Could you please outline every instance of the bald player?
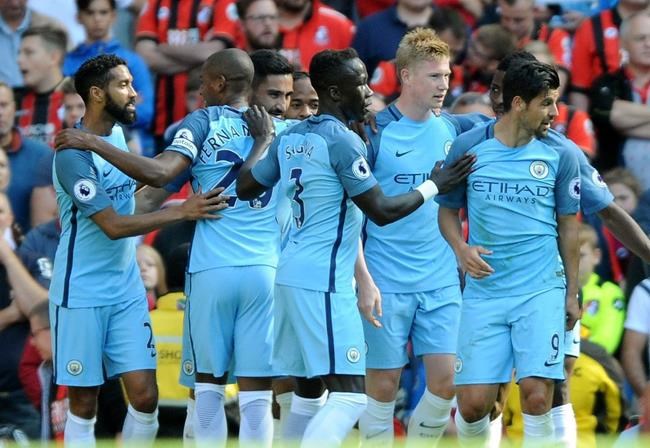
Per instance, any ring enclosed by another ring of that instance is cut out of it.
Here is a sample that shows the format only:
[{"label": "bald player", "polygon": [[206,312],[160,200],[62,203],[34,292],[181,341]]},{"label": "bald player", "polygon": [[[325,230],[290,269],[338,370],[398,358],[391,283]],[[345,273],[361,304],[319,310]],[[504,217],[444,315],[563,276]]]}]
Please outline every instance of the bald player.
[{"label": "bald player", "polygon": [[194,362],[196,399],[193,425],[196,442],[226,443],[227,429],[224,408],[224,390],[230,367],[238,382],[241,419],[239,440],[269,446],[272,438],[271,395],[271,357],[273,330],[272,289],[279,249],[279,226],[275,218],[277,195],[272,189],[251,200],[241,201],[234,195],[235,181],[240,166],[254,144],[240,110],[247,107],[253,75],[253,64],[245,51],[229,49],[214,54],[207,59],[202,69],[202,92],[207,104],[225,104],[229,106],[210,106],[188,115],[174,135],[174,140],[155,160],[129,153],[126,158],[112,146],[77,132],[64,133],[59,139],[61,144],[94,151],[140,182],[157,187],[166,185],[189,167],[195,192],[224,186],[229,207],[221,212],[221,220],[198,221],[188,268],[189,276],[187,312],[189,316],[190,341]]}]

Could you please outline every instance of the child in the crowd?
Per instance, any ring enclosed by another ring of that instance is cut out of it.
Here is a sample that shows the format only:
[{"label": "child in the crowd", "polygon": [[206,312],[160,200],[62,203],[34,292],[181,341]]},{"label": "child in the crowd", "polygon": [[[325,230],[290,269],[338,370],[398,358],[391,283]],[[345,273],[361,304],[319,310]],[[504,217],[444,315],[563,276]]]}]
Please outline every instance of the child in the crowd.
[{"label": "child in the crowd", "polygon": [[598,244],[598,238],[594,229],[586,224],[581,224],[579,231],[580,254],[579,271],[580,292],[583,304],[582,324],[588,331],[588,340],[601,346],[611,355],[616,351],[620,343],[623,332],[623,325],[625,318],[625,297],[620,287],[614,283],[601,279],[594,271],[601,258],[601,251]]},{"label": "child in the crowd", "polygon": [[154,248],[145,244],[143,244],[137,247],[136,256],[142,279],[147,293],[147,298],[150,310],[154,309],[158,298],[167,293],[167,287],[165,269],[161,256]]}]

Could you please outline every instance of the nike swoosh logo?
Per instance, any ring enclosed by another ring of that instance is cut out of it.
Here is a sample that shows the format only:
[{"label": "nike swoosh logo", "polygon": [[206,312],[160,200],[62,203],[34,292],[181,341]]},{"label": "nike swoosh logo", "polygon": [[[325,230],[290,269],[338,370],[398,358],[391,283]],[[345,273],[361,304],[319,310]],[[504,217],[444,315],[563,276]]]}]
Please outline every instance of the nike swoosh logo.
[{"label": "nike swoosh logo", "polygon": [[582,341],[578,340],[573,339],[573,344],[581,344],[579,343]]},{"label": "nike swoosh logo", "polygon": [[106,168],[103,171],[103,176],[106,177],[108,176],[113,169],[113,167],[111,166]]},{"label": "nike swoosh logo", "polygon": [[382,434],[387,432],[388,430],[388,428],[386,428],[382,430],[373,434],[370,434],[365,437],[366,440],[368,440],[376,437]]},{"label": "nike swoosh logo", "polygon": [[396,151],[395,156],[398,157],[398,158],[410,153],[411,152],[413,152],[413,150],[409,150],[409,151],[402,152]]},{"label": "nike swoosh logo", "polygon": [[558,361],[551,363],[547,362],[549,361],[545,361],[544,364],[544,366],[549,367],[553,366],[559,363],[559,361]]},{"label": "nike swoosh logo", "polygon": [[442,428],[446,426],[446,423],[441,425],[427,425],[423,422],[420,422],[419,426],[426,429],[438,429]]}]

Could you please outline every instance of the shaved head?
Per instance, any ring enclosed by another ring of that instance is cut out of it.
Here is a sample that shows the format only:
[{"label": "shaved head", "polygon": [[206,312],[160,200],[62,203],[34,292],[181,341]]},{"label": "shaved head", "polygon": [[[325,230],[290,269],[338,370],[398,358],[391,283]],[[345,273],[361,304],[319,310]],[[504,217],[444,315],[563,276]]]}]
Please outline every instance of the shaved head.
[{"label": "shaved head", "polygon": [[234,48],[225,49],[211,55],[205,62],[203,68],[203,76],[207,76],[212,79],[222,76],[234,90],[239,84],[245,89],[249,88],[252,82],[254,74],[254,66],[249,56],[245,51]]}]

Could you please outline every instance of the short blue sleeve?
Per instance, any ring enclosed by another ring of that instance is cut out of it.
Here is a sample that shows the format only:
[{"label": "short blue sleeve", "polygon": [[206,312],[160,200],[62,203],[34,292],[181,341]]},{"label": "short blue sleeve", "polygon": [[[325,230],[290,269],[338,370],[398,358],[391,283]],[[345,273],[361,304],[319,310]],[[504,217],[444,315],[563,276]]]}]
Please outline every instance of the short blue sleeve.
[{"label": "short blue sleeve", "polygon": [[365,132],[368,137],[367,152],[367,159],[370,166],[371,170],[374,169],[375,164],[377,159],[377,155],[380,147],[381,135],[384,127],[379,128],[377,133],[373,132],[370,126],[365,126]]},{"label": "short blue sleeve", "polygon": [[210,127],[210,112],[206,109],[199,109],[186,117],[179,126],[175,133],[171,142],[165,151],[172,151],[177,152],[187,157],[193,162],[198,154],[203,143],[208,135]]},{"label": "short blue sleeve", "polygon": [[559,152],[560,157],[559,160],[558,171],[556,177],[555,191],[556,211],[559,215],[567,215],[576,214],[580,208],[580,193],[581,189],[580,172],[577,155],[574,150],[564,149]]},{"label": "short blue sleeve", "polygon": [[366,148],[361,138],[351,131],[336,128],[331,138],[327,139],[329,144],[329,155],[331,164],[349,197],[354,197],[366,192],[378,183],[372,173],[366,158]]},{"label": "short blue sleeve", "polygon": [[277,149],[282,139],[282,136],[278,136],[272,143],[268,149],[265,157],[259,160],[256,165],[252,168],[251,173],[256,181],[266,187],[272,187],[280,180],[280,169],[277,152]]},{"label": "short blue sleeve", "polygon": [[583,152],[576,145],[576,154],[578,158],[580,172],[581,186],[581,196],[580,200],[581,208],[584,214],[589,215],[597,213],[606,208],[614,201],[614,198],[600,174],[595,168],[591,166]]},{"label": "short blue sleeve", "polygon": [[92,153],[74,149],[68,149],[56,153],[54,160],[54,167],[57,178],[62,187],[69,196],[75,205],[85,217],[89,217],[98,212],[108,207],[112,207],[112,202],[99,182],[97,169],[92,160]]}]

